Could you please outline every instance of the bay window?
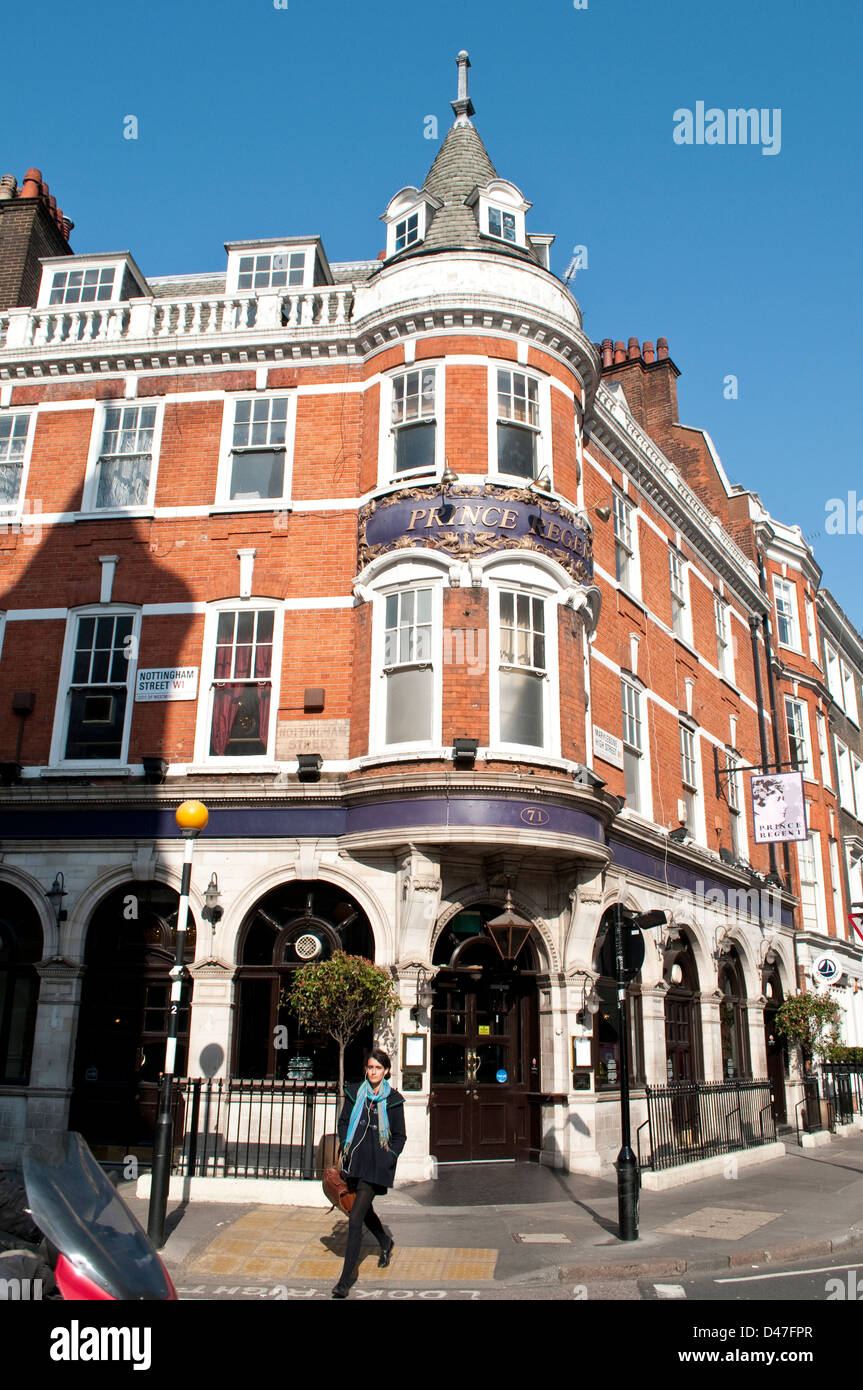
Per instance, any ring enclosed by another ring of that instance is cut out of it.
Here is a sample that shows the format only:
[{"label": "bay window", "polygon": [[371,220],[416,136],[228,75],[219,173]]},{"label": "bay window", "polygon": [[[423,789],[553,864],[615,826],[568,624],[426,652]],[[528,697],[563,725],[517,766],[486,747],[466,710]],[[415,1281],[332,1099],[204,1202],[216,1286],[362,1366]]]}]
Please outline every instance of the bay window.
[{"label": "bay window", "polygon": [[499,669],[499,722],[501,743],[542,747],[545,743],[544,686],[547,681],[545,606],[543,599],[524,592],[501,590],[499,597],[499,624],[500,646]]},{"label": "bay window", "polygon": [[434,472],[436,466],[437,429],[436,424],[436,371],[434,367],[425,367],[400,374],[392,379],[392,429],[395,441],[394,473]]},{"label": "bay window", "polygon": [[383,672],[386,683],[384,740],[387,745],[430,741],[432,737],[434,696],[433,633],[433,592],[431,586],[402,589],[385,595]]},{"label": "bay window", "polygon": [[496,369],[497,420],[497,472],[532,480],[538,473],[538,452],[540,432],[539,381],[525,373],[508,369]]}]

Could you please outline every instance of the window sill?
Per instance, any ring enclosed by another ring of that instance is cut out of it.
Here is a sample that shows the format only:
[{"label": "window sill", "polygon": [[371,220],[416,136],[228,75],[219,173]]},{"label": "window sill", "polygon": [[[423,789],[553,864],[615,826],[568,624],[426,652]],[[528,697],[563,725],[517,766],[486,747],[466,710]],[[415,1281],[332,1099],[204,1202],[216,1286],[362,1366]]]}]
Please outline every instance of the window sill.
[{"label": "window sill", "polygon": [[292,511],[292,499],[286,498],[267,498],[269,499],[237,500],[215,503],[206,510],[211,515],[228,515],[234,513],[263,512],[283,513]]},{"label": "window sill", "polygon": [[616,581],[617,595],[625,598],[640,610],[643,614],[647,615],[648,610],[642,599],[629,589],[620,583],[620,581]]},{"label": "window sill", "polygon": [[100,776],[114,776],[122,778],[127,778],[133,775],[134,770],[129,764],[121,765],[114,763],[107,764],[94,762],[71,762],[50,767],[39,768],[37,774],[41,778],[59,778],[84,775],[88,773]]},{"label": "window sill", "polygon": [[144,506],[129,508],[117,508],[83,509],[73,514],[73,520],[115,520],[123,518],[130,519],[152,519],[156,513],[152,503]]},{"label": "window sill", "polygon": [[184,765],[182,770],[185,776],[194,776],[217,775],[224,772],[246,772],[276,774],[296,759],[283,760],[279,762],[267,759],[237,758],[226,757],[221,759],[213,759],[209,762]]}]

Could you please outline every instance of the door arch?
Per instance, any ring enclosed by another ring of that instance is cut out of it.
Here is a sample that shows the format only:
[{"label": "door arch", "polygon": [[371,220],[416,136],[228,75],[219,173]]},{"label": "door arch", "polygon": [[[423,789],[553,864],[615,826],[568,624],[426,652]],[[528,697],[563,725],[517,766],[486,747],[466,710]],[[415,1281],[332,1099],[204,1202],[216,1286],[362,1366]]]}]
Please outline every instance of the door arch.
[{"label": "door arch", "polygon": [[671,947],[664,962],[664,980],[668,987],[664,1004],[667,1078],[668,1083],[700,1079],[703,1073],[701,1046],[701,1023],[698,974],[690,942],[683,934]]},{"label": "door arch", "polygon": [[39,913],[31,899],[20,889],[7,882],[0,884],[0,1083],[25,1086],[29,1082],[39,989],[39,978],[34,965],[43,955],[43,940]]},{"label": "door arch", "polygon": [[[336,949],[374,961],[374,937],[369,920],[359,903],[343,888],[324,880],[291,880],[268,891],[247,914],[240,933],[237,984],[238,1015],[232,1075],[243,1078],[286,1078],[290,1080],[329,1081],[338,1079],[338,1046],[330,1036],[305,1032],[281,1001],[295,970],[304,964],[329,958]],[[371,1026],[365,1027],[345,1050],[345,1076],[359,1078],[373,1041]],[[286,1046],[276,1046],[277,1027],[286,1029]]]},{"label": "door arch", "polygon": [[786,1041],[777,1031],[776,1018],[779,1009],[785,1000],[779,970],[774,962],[765,966],[763,978],[763,994],[765,998],[764,1021],[767,1074],[771,1084],[771,1103],[774,1119],[777,1125],[787,1123],[786,1081],[788,1074],[788,1053]]},{"label": "door arch", "polygon": [[[85,963],[73,1077],[70,1128],[80,1131],[92,1147],[118,1146],[124,1151],[152,1145],[158,1099],[158,1080],[164,1067],[179,894],[161,881],[132,881],[116,887],[96,906],[87,929]],[[175,1075],[187,1074],[189,1015],[192,983],[185,981],[179,1009]],[[195,956],[195,922],[189,913],[184,962],[190,966]]]},{"label": "door arch", "polygon": [[501,904],[483,903],[458,912],[440,933],[432,959],[437,969],[431,1015],[430,1153],[440,1162],[467,1162],[538,1158],[540,1148],[539,1106],[530,1099],[539,1095],[540,1083],[536,953],[529,938],[514,961],[503,961],[485,925],[501,912]]}]

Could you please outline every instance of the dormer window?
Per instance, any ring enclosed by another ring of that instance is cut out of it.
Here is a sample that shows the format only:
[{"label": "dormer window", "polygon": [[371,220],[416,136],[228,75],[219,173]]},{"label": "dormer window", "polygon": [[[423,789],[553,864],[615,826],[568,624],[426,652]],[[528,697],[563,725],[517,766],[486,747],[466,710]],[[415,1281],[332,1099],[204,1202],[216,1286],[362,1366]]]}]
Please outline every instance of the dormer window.
[{"label": "dormer window", "polygon": [[524,198],[516,186],[504,180],[494,179],[486,187],[477,187],[467,199],[468,205],[474,206],[480,233],[508,245],[526,247],[525,214],[531,206]]},{"label": "dormer window", "polygon": [[395,248],[397,252],[402,250],[418,241],[420,237],[419,226],[420,215],[418,209],[408,217],[396,223],[395,233]]},{"label": "dormer window", "polygon": [[306,250],[297,252],[269,253],[239,257],[239,266],[237,288],[241,290],[261,290],[303,285],[305,280]]},{"label": "dormer window", "polygon": [[226,281],[226,294],[250,296],[282,293],[285,297],[295,291],[311,289],[315,284],[332,284],[332,275],[319,239],[284,238],[280,240],[262,240],[226,243],[228,258]]},{"label": "dormer window", "polygon": [[401,190],[394,196],[382,217],[387,226],[386,259],[390,258],[421,243],[426,237],[434,212],[442,206],[441,202],[426,191],[410,186]]},{"label": "dormer window", "polygon": [[38,309],[52,309],[58,316],[79,308],[82,312],[99,313],[105,305],[122,303],[151,294],[149,286],[130,254],[126,251],[92,256],[62,256],[41,258],[42,273],[37,303]]},{"label": "dormer window", "polygon": [[110,301],[113,296],[115,273],[115,267],[94,268],[55,272],[52,279],[49,301],[49,305],[86,303]]},{"label": "dormer window", "polygon": [[515,214],[491,205],[488,209],[488,228],[489,234],[515,244],[516,240],[516,223]]}]

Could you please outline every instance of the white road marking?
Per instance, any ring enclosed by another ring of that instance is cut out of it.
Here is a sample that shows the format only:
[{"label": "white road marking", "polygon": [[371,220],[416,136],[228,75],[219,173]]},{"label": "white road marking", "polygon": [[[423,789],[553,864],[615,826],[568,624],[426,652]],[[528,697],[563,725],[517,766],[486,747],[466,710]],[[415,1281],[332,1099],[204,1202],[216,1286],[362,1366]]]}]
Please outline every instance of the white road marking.
[{"label": "white road marking", "polygon": [[654,1284],[653,1286],[659,1299],[685,1299],[687,1295],[685,1290],[682,1285],[676,1284]]},{"label": "white road marking", "polygon": [[536,1234],[522,1234],[520,1233],[515,1235],[515,1239],[521,1243],[540,1244],[556,1244],[571,1243],[569,1237],[562,1233]]},{"label": "white road marking", "polygon": [[856,1269],[860,1267],[860,1260],[854,1264],[846,1265],[834,1265],[809,1269],[745,1276],[741,1276],[718,1279],[712,1281],[718,1283],[753,1282],[769,1279],[776,1279],[822,1273],[834,1273],[841,1270]]}]

